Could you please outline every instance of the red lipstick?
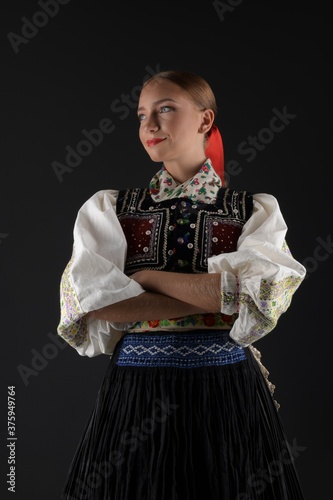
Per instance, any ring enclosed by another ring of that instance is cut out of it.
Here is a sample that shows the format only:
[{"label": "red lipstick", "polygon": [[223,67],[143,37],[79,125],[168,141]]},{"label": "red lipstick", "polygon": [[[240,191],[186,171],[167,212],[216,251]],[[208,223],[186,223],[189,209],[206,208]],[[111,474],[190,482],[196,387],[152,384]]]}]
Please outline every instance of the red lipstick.
[{"label": "red lipstick", "polygon": [[165,140],[165,137],[164,139],[156,138],[155,139],[147,140],[146,142],[149,147],[152,146],[153,146]]}]

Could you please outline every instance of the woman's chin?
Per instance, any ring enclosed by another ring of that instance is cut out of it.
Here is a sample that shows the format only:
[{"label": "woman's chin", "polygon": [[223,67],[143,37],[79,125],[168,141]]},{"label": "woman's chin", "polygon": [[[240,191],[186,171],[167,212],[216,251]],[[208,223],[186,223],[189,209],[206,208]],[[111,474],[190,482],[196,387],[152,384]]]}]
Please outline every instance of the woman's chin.
[{"label": "woman's chin", "polygon": [[158,162],[160,163],[164,161],[164,160],[161,155],[156,154],[148,152],[148,153],[150,157],[153,162]]}]

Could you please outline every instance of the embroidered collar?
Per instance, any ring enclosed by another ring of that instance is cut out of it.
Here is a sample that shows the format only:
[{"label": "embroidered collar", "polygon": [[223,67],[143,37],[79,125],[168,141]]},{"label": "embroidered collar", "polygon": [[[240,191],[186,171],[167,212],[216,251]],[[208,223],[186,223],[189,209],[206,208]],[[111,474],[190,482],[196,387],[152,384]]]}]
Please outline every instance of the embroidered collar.
[{"label": "embroidered collar", "polygon": [[211,203],[215,201],[217,196],[218,190],[223,186],[220,178],[216,173],[209,158],[208,158],[202,166],[195,176],[183,183],[179,183],[169,174],[164,165],[162,167],[154,176],[151,180],[149,186],[151,198],[156,202],[168,199],[182,197],[191,199],[200,203]]}]

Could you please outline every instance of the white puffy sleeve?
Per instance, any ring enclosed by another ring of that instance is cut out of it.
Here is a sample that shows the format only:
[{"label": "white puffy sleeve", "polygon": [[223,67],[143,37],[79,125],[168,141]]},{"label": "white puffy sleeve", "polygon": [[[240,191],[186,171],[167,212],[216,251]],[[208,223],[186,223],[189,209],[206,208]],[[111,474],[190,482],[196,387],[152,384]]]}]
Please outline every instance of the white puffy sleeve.
[{"label": "white puffy sleeve", "polygon": [[60,285],[60,296],[61,316],[57,331],[60,336],[76,349],[80,355],[91,357],[104,353],[111,355],[116,343],[124,332],[131,324],[113,324],[101,320],[85,318],[86,313],[123,300],[137,296],[145,291],[137,282],[127,277],[123,272],[126,258],[127,244],[115,210],[118,193],[116,190],[103,190],[96,193],[82,205],[77,215],[74,227],[74,236],[72,256],[62,275]]},{"label": "white puffy sleeve", "polygon": [[287,226],[281,213],[277,199],[271,195],[263,193],[253,195],[254,201],[253,214],[245,224],[237,246],[237,251],[213,256],[208,261],[208,273],[221,273],[221,312],[230,315],[237,313],[236,319],[230,332],[230,336],[240,345],[247,346],[261,338],[271,331],[276,325],[279,318],[287,309],[295,292],[305,277],[306,271],[305,267],[293,258],[285,239],[287,230]]}]

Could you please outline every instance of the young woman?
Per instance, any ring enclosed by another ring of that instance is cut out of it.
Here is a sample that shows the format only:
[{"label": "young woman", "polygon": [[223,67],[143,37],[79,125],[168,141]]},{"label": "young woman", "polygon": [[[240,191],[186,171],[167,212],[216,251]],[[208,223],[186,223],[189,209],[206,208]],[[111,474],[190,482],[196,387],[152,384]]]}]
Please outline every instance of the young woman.
[{"label": "young woman", "polygon": [[61,278],[61,318],[57,332],[82,356],[109,354],[111,359],[90,418],[74,455],[61,499],[118,500],[302,500],[303,496],[270,382],[254,343],[273,330],[305,276],[305,268],[293,258],[285,239],[287,227],[275,197],[269,194],[255,194],[224,187],[222,138],[215,124],[217,108],[212,88],[201,76],[184,71],[165,71],[155,75],[144,83],[138,103],[139,137],[152,162],[161,163],[161,168],[153,177],[148,187],[121,190],[107,189],[95,193],[79,210],[74,229],[73,254]]}]

